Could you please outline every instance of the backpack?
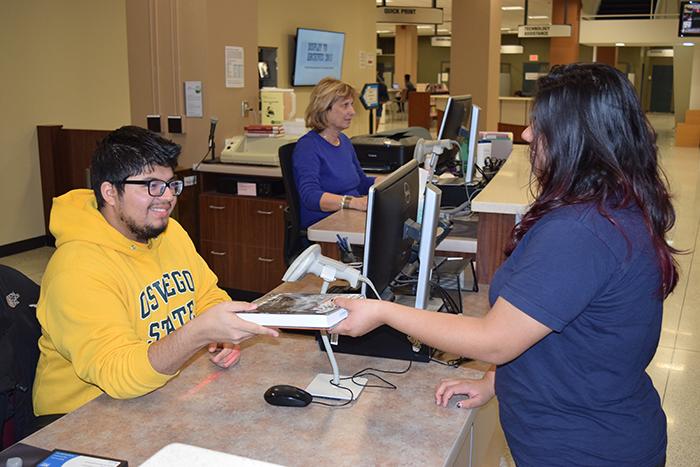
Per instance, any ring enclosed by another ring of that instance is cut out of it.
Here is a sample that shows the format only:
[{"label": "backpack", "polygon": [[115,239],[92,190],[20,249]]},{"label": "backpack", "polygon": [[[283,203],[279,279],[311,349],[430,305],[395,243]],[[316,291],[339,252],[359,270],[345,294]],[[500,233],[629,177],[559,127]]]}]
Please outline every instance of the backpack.
[{"label": "backpack", "polygon": [[39,286],[23,274],[8,266],[0,265],[0,441],[7,439],[3,429],[9,420],[14,424],[14,440],[18,440],[33,433],[36,421],[33,411],[32,390],[39,353],[38,340],[41,334],[41,329],[36,316],[35,305],[39,298]]}]

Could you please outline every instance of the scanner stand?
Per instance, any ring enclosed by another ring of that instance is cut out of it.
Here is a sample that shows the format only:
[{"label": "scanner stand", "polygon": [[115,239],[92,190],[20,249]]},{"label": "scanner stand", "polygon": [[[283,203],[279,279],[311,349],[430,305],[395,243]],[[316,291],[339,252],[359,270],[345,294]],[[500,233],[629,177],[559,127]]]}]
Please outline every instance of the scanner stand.
[{"label": "scanner stand", "polygon": [[[333,374],[317,374],[310,384],[306,387],[306,391],[315,397],[339,400],[356,400],[368,382],[367,378],[343,376],[342,385],[341,383],[338,366],[330,343],[327,331],[321,331],[321,337],[331,365]],[[324,280],[320,293],[324,294],[328,292],[329,282]]]}]

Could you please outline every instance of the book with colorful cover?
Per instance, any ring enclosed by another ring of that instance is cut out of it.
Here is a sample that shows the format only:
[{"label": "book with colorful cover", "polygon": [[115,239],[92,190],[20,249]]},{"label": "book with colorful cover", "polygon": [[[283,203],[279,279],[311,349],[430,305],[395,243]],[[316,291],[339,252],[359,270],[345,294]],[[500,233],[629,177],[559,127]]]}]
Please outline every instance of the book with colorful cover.
[{"label": "book with colorful cover", "polygon": [[319,294],[297,293],[281,293],[263,297],[257,301],[258,309],[237,313],[240,318],[265,326],[284,328],[317,329],[330,329],[346,318],[348,314],[347,310],[336,305],[333,301],[334,297],[355,298],[364,298],[359,294]]}]

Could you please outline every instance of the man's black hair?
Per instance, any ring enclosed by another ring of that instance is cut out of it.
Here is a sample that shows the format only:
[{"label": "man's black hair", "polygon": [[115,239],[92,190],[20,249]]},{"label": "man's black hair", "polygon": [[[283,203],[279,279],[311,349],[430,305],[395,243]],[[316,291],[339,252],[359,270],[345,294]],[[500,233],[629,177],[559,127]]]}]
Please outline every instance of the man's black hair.
[{"label": "man's black hair", "polygon": [[146,171],[151,171],[155,167],[169,167],[174,170],[181,151],[181,146],[146,129],[135,126],[123,126],[106,136],[98,145],[92,157],[90,172],[91,187],[96,197],[98,208],[103,208],[105,201],[101,194],[101,186],[103,182],[109,182],[114,184],[119,194],[123,193],[124,187],[120,182],[131,176],[138,175]]}]

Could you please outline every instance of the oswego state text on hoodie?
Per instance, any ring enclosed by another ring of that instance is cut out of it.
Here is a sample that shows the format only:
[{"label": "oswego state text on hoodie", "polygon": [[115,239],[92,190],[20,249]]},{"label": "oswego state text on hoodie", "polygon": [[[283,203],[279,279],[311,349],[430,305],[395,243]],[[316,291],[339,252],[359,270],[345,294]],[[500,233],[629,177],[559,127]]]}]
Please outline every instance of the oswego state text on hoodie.
[{"label": "oswego state text on hoodie", "polygon": [[246,322],[236,316],[237,311],[254,308],[251,304],[230,301],[229,295],[217,287],[217,278],[197,252],[184,229],[169,216],[184,185],[172,173],[181,147],[142,128],[124,126],[108,135],[97,147],[91,165],[91,190],[74,190],[54,200],[49,228],[55,237],[57,248],[44,274],[37,311],[42,333],[39,343],[40,353],[33,393],[35,414],[39,415],[67,413],[102,394],[121,399],[144,395],[162,386],[175,376],[183,364],[202,347],[208,345],[213,363],[225,369],[236,362],[240,353],[235,344],[256,334],[277,335],[275,331]]}]

